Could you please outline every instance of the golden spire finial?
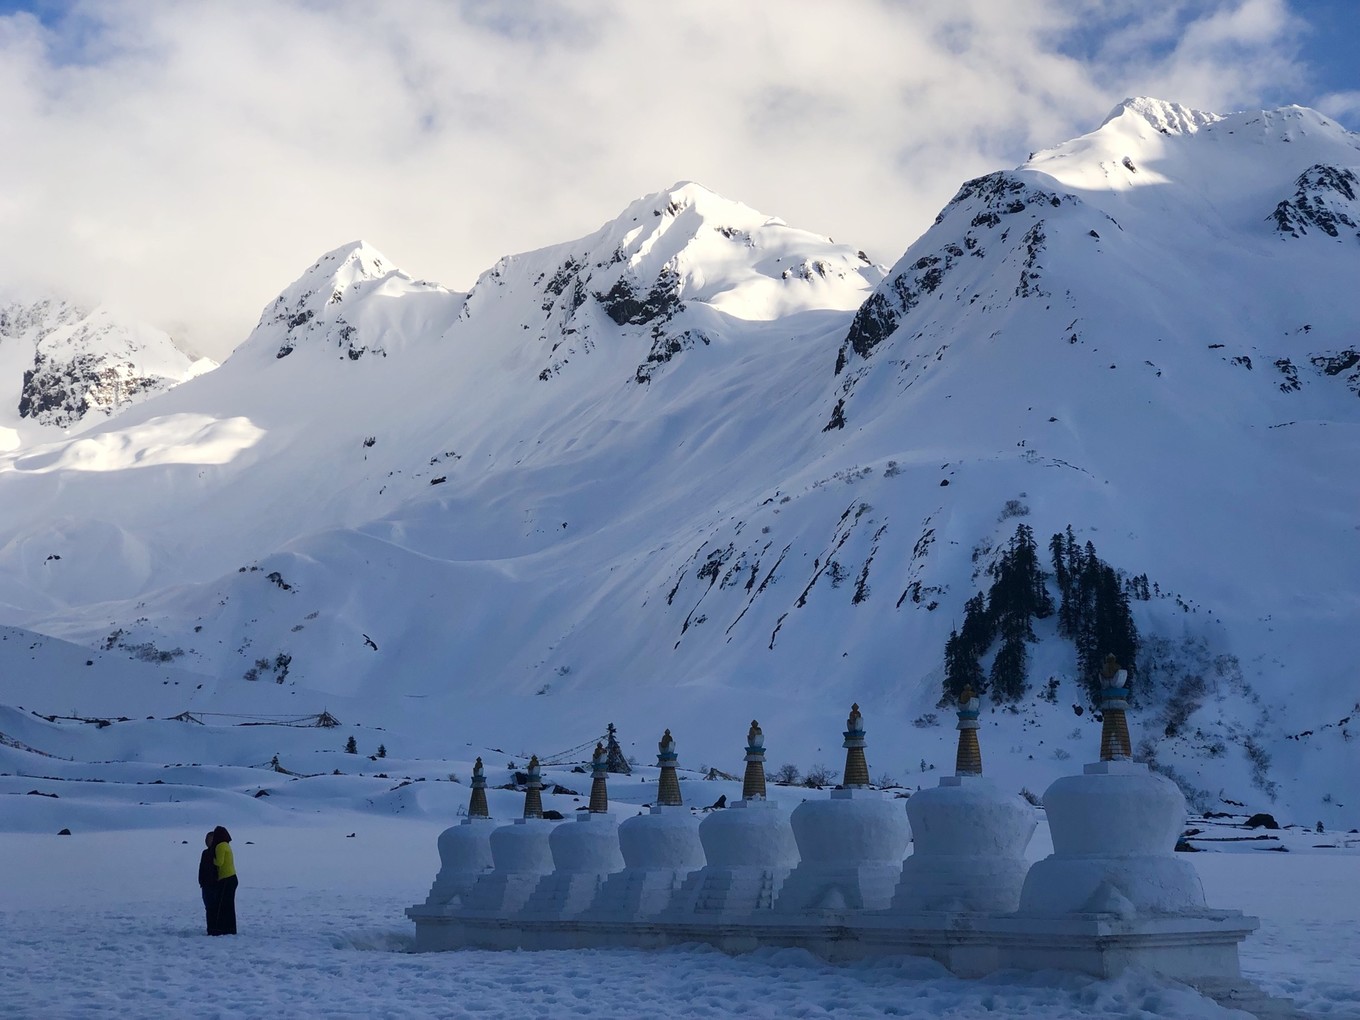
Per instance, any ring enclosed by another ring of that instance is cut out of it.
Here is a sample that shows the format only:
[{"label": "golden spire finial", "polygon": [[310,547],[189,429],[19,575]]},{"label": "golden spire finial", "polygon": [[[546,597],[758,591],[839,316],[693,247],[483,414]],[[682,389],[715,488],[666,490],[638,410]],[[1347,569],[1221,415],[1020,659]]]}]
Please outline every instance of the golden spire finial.
[{"label": "golden spire finial", "polygon": [[527,819],[532,818],[543,818],[543,810],[541,796],[541,769],[539,759],[533,754],[527,768],[526,792],[523,817]]},{"label": "golden spire finial", "polygon": [[842,786],[849,788],[867,788],[870,784],[869,772],[865,755],[865,732],[858,703],[854,703],[847,721],[843,744],[847,752]]},{"label": "golden spire finial", "polygon": [[1131,740],[1127,723],[1126,712],[1128,705],[1127,671],[1121,667],[1113,654],[1106,656],[1102,670],[1101,712],[1102,716],[1101,761],[1132,759]]},{"label": "golden spire finial", "polygon": [[659,743],[658,764],[660,768],[659,785],[657,801],[658,805],[681,806],[683,802],[676,771],[678,758],[675,749],[676,743],[669,729],[666,729]]},{"label": "golden spire finial", "polygon": [[960,695],[957,712],[958,718],[957,728],[959,733],[956,760],[956,776],[980,776],[982,772],[982,762],[977,733],[978,729],[979,700],[968,685]]},{"label": "golden spire finial", "polygon": [[746,764],[743,782],[742,800],[747,801],[767,799],[766,780],[764,768],[765,753],[763,732],[760,728],[757,721],[753,719],[748,733],[745,760]]},{"label": "golden spire finial", "polygon": [[468,810],[468,818],[490,818],[486,792],[486,780],[482,758],[478,756],[474,765],[472,779],[472,787]]},{"label": "golden spire finial", "polygon": [[588,809],[589,813],[608,813],[608,801],[606,781],[608,766],[608,755],[603,743],[597,742],[591,762],[592,776],[592,783]]}]

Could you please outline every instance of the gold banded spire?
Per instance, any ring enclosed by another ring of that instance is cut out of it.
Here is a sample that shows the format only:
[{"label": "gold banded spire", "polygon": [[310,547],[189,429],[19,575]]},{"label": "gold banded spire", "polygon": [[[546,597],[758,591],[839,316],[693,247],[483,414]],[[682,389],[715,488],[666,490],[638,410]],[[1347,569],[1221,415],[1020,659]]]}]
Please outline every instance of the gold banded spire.
[{"label": "gold banded spire", "polygon": [[657,801],[658,805],[681,806],[683,802],[676,771],[677,763],[676,744],[669,729],[666,729],[659,743],[658,764],[660,771]]},{"label": "gold banded spire", "polygon": [[535,754],[530,760],[527,770],[528,779],[526,785],[526,791],[523,818],[544,818],[541,796],[541,770],[538,758]]},{"label": "gold banded spire", "polygon": [[979,700],[970,687],[965,687],[959,700],[957,728],[959,732],[956,760],[956,776],[982,776],[982,761],[977,732],[978,728]]},{"label": "gold banded spire", "polygon": [[1102,714],[1101,761],[1127,760],[1132,758],[1131,741],[1126,718],[1128,703],[1127,671],[1121,668],[1113,655],[1107,655],[1102,670],[1101,710]]},{"label": "gold banded spire", "polygon": [[608,799],[606,781],[608,766],[608,755],[603,744],[598,742],[591,761],[592,777],[592,783],[588,809],[589,813],[608,813]]},{"label": "gold banded spire", "polygon": [[866,788],[870,786],[869,772],[864,749],[866,745],[862,717],[857,703],[854,703],[847,721],[843,744],[847,751],[843,781],[843,786],[847,788]]},{"label": "gold banded spire", "polygon": [[485,776],[482,758],[478,757],[475,761],[472,778],[472,788],[468,810],[468,818],[490,818],[486,792],[487,781]]},{"label": "gold banded spire", "polygon": [[764,768],[765,754],[763,733],[756,720],[752,720],[747,739],[742,799],[746,801],[766,799],[766,777]]}]

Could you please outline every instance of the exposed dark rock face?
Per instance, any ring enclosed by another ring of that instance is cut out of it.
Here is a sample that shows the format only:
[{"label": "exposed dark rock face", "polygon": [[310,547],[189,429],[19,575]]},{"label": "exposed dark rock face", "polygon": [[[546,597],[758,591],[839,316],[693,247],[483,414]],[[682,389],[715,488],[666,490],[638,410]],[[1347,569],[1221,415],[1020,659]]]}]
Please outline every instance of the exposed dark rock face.
[{"label": "exposed dark rock face", "polygon": [[636,381],[640,383],[651,381],[653,374],[660,366],[670,362],[675,355],[700,345],[706,346],[710,344],[710,339],[702,330],[685,330],[677,334],[669,335],[658,329],[654,333],[654,342],[645,362],[638,366],[635,376]]},{"label": "exposed dark rock face", "polygon": [[1344,382],[1349,390],[1360,397],[1360,366],[1360,353],[1353,349],[1348,349],[1335,353],[1322,353],[1309,356],[1310,363],[1328,377],[1344,376]]},{"label": "exposed dark rock face", "polygon": [[1270,216],[1279,232],[1294,237],[1301,237],[1313,229],[1337,239],[1346,233],[1360,240],[1360,202],[1356,199],[1360,191],[1360,179],[1353,170],[1338,167],[1316,164],[1303,171],[1295,181],[1296,189],[1293,199],[1280,202]]},{"label": "exposed dark rock face", "polygon": [[665,267],[645,294],[641,293],[637,283],[625,276],[617,281],[607,294],[595,295],[612,321],[618,325],[645,325],[667,321],[683,310],[684,306],[679,297],[679,280],[673,269]]},{"label": "exposed dark rock face", "polygon": [[[901,262],[858,310],[836,357],[834,375],[847,375],[839,389],[838,400],[823,431],[845,427],[846,403],[862,372],[853,368],[854,359],[867,360],[927,298],[941,291],[952,272],[971,258],[986,258],[989,251],[999,249],[1004,259],[1010,251],[1019,255],[1019,275],[1013,298],[1046,297],[1048,293],[1041,285],[1043,267],[1040,260],[1048,241],[1044,216],[1052,210],[1079,202],[1075,196],[1042,188],[1013,172],[1000,171],[967,181],[936,218],[935,228],[953,216],[953,239],[907,263]],[[1027,213],[1016,227],[1025,231],[1012,238],[1013,217]]]},{"label": "exposed dark rock face", "polygon": [[[287,332],[275,355],[279,359],[289,356],[300,345],[317,343],[313,338],[319,336],[320,344],[335,346],[341,355],[355,362],[367,354],[385,357],[387,352],[381,347],[364,345],[360,340],[358,330],[337,313],[327,322],[317,317],[315,309],[307,306],[316,291],[306,291],[293,303],[288,303],[283,295],[277,299],[271,312],[262,318],[262,324],[283,324]],[[341,293],[335,290],[326,302],[326,306],[341,302]]]},{"label": "exposed dark rock face", "polygon": [[[1064,202],[1076,202],[1075,196],[1058,194],[1035,187],[1009,172],[998,172],[967,181],[934,221],[937,226],[956,208],[969,204],[979,207],[969,222],[962,244],[949,243],[890,276],[856,313],[838,359],[836,373],[840,374],[847,362],[849,350],[864,358],[897,329],[903,318],[927,296],[939,290],[947,275],[964,256],[985,257],[984,234],[1002,225],[1004,219],[1031,209],[1059,208]],[[1015,296],[1023,297],[1042,293],[1036,285],[1039,275],[1037,261],[1046,241],[1042,219],[1029,228],[1022,241],[1026,254]],[[1004,243],[1008,230],[999,237]]]},{"label": "exposed dark rock face", "polygon": [[140,375],[131,362],[114,362],[95,354],[81,354],[66,362],[51,360],[40,352],[35,355],[34,368],[25,371],[18,409],[20,417],[55,426],[68,427],[78,422],[94,409],[110,415],[143,393],[168,388],[173,382],[157,375]]}]

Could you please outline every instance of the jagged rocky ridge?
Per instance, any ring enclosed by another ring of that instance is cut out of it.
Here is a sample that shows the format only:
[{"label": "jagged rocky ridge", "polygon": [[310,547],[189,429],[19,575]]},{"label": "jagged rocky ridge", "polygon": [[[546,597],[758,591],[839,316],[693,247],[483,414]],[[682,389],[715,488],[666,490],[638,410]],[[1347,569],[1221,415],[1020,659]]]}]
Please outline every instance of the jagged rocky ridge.
[{"label": "jagged rocky ridge", "polygon": [[604,337],[637,360],[631,376],[639,383],[650,382],[677,354],[708,346],[741,326],[731,320],[762,320],[818,309],[851,309],[860,302],[865,288],[879,282],[883,273],[861,252],[784,224],[690,182],[681,182],[666,191],[637,200],[612,222],[580,241],[503,259],[477,282],[461,315],[468,323],[505,322],[537,336],[537,379],[546,382],[561,374],[573,360],[588,357]]},{"label": "jagged rocky ridge", "polygon": [[30,304],[14,303],[0,309],[0,344],[20,349],[16,355],[31,357],[30,366],[25,368],[14,411],[18,418],[46,426],[71,428],[96,411],[108,417],[150,395],[164,391],[214,366],[209,361],[192,359],[179,350],[169,336],[146,325],[124,322],[106,308],[84,309],[64,301],[45,299]]}]

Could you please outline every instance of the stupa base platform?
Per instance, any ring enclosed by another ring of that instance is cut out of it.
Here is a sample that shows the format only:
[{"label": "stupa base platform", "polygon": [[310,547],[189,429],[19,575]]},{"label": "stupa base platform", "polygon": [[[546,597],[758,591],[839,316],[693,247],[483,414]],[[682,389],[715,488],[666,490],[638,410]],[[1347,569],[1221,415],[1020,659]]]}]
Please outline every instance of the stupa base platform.
[{"label": "stupa base platform", "polygon": [[960,977],[980,977],[1002,968],[1070,970],[1108,979],[1134,967],[1188,983],[1241,981],[1237,945],[1259,926],[1258,920],[1236,911],[1207,911],[1192,915],[1166,915],[1129,918],[1111,914],[1071,915],[1053,918],[1013,915],[868,913],[834,920],[774,914],[738,922],[666,919],[629,921],[473,916],[454,907],[421,905],[408,908],[405,914],[416,923],[416,952],[468,949],[656,948],[698,943],[736,954],[772,947],[801,948],[834,963],[896,954],[932,958]]}]

